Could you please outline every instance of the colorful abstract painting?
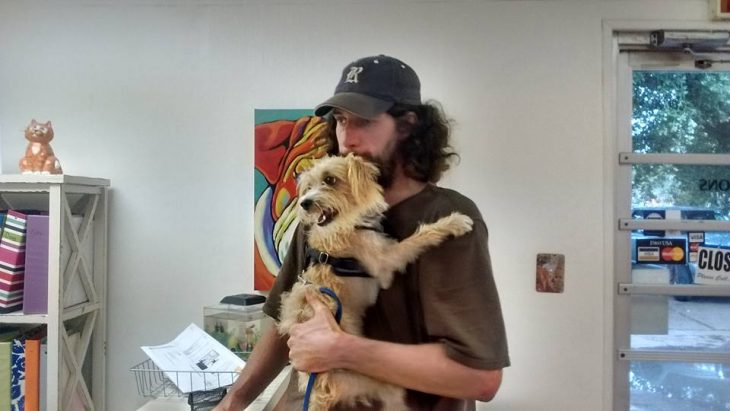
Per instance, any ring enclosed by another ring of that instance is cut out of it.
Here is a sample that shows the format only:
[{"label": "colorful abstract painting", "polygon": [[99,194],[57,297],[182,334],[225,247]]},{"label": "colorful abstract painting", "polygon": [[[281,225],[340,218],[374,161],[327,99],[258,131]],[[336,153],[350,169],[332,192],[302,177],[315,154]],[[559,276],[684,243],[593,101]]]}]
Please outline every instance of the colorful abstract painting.
[{"label": "colorful abstract painting", "polygon": [[310,167],[313,160],[324,155],[324,149],[317,138],[326,128],[325,120],[312,115],[312,110],[255,110],[255,170],[254,197],[255,201],[254,232],[255,245],[254,266],[254,290],[266,291],[270,289],[287,252],[296,226],[296,185],[298,174]]}]

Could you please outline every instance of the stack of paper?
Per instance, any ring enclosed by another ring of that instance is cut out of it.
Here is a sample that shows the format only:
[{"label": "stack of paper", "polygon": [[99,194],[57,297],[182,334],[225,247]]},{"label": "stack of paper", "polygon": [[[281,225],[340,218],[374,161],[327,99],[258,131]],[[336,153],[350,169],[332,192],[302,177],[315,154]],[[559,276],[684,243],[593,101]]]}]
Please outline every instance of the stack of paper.
[{"label": "stack of paper", "polygon": [[232,384],[245,364],[245,362],[195,324],[191,324],[170,343],[156,346],[142,346],[141,348],[158,367],[182,393],[188,393],[193,391],[210,390]]}]

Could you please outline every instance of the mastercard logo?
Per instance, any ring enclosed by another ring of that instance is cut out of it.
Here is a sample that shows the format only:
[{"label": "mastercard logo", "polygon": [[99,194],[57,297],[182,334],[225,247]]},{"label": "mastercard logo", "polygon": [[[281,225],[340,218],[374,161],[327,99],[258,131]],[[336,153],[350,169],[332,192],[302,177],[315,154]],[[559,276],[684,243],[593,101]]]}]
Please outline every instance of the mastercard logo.
[{"label": "mastercard logo", "polygon": [[685,254],[684,250],[680,247],[666,247],[661,250],[661,256],[663,261],[671,261],[678,262],[684,260]]}]

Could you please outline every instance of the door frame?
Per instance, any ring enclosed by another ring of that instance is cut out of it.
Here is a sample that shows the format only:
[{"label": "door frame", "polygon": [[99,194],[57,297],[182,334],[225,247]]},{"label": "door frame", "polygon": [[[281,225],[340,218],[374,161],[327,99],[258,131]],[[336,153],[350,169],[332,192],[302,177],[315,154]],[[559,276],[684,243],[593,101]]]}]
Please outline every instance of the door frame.
[{"label": "door frame", "polygon": [[615,259],[618,254],[630,256],[630,242],[622,237],[630,235],[630,230],[623,235],[619,235],[617,205],[619,201],[631,201],[620,197],[628,194],[616,192],[617,182],[622,176],[617,165],[620,151],[626,151],[624,147],[620,147],[619,122],[631,118],[631,107],[621,106],[618,100],[618,92],[621,72],[620,49],[628,47],[646,47],[649,43],[649,32],[657,30],[730,30],[730,24],[722,22],[694,21],[653,21],[603,20],[602,49],[603,114],[604,172],[603,190],[604,258],[603,264],[604,280],[604,305],[603,390],[603,410],[612,410],[619,411],[628,410],[629,400],[628,384],[622,382],[628,379],[629,361],[619,361],[619,346],[616,333],[617,321],[623,321],[629,315],[630,305],[625,303],[617,307],[618,292],[617,265]]}]

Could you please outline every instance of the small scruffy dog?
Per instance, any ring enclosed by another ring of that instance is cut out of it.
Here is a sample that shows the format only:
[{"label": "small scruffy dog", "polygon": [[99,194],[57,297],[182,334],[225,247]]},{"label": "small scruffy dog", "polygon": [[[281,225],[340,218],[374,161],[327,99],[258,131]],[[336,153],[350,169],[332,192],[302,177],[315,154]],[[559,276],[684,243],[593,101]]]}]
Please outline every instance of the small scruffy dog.
[{"label": "small scruffy dog", "polygon": [[[382,188],[377,182],[379,172],[376,166],[360,157],[351,154],[345,157],[328,157],[318,160],[313,167],[302,175],[298,185],[299,206],[298,215],[300,221],[308,230],[307,246],[319,255],[303,273],[299,282],[295,284],[290,292],[282,295],[281,317],[278,328],[282,335],[286,335],[294,324],[303,322],[313,317],[313,310],[304,297],[308,289],[316,292],[322,302],[334,310],[336,305],[332,298],[319,292],[320,287],[327,287],[334,291],[342,303],[342,318],[339,326],[346,332],[361,336],[363,317],[366,308],[375,303],[380,288],[389,288],[395,273],[403,270],[429,247],[435,246],[452,236],[459,236],[471,231],[473,222],[468,216],[458,213],[444,217],[433,223],[421,225],[413,235],[399,242],[382,233],[380,223],[388,206],[384,199]],[[353,405],[357,403],[369,404],[376,399],[382,401],[385,410],[406,410],[404,388],[346,370],[332,370],[318,374],[310,399],[310,410],[328,410],[338,403]],[[370,277],[344,277],[336,275],[330,261],[344,258],[355,259]],[[306,389],[308,374],[299,371],[299,388],[303,393]]]}]

